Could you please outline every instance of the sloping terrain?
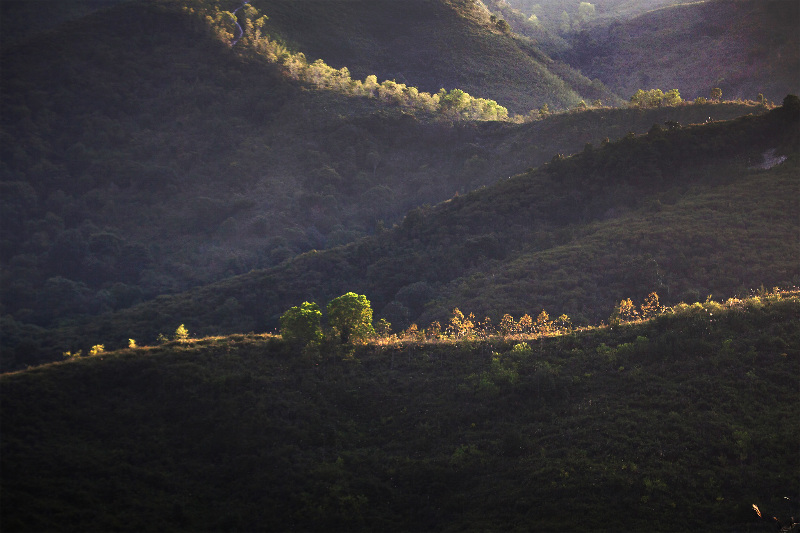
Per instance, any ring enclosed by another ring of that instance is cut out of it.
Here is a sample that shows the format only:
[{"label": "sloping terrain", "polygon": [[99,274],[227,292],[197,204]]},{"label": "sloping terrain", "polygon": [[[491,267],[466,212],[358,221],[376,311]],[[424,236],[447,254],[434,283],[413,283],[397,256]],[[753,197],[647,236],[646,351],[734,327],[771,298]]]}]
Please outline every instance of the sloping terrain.
[{"label": "sloping terrain", "polygon": [[536,24],[563,34],[568,34],[592,26],[601,21],[606,23],[610,20],[624,20],[668,5],[692,3],[696,0],[596,0],[592,2],[577,2],[569,0],[502,0],[501,7],[503,3],[509,7],[525,15],[529,18],[533,15]]},{"label": "sloping terrain", "polygon": [[488,530],[595,531],[775,531],[774,523],[759,520],[751,505],[784,520],[797,510],[800,428],[797,377],[800,367],[800,304],[797,298],[766,295],[724,305],[708,301],[646,323],[534,340],[414,344],[361,348],[347,357],[334,353],[311,361],[274,338],[257,336],[218,337],[110,353],[0,376],[0,464],[3,474],[0,495],[0,524],[4,531],[484,531]]},{"label": "sloping terrain", "polygon": [[108,8],[128,0],[72,0],[65,2],[58,0],[4,0],[0,5],[0,47],[4,47],[25,41],[42,32],[51,30],[68,21],[78,19],[97,10]]},{"label": "sloping terrain", "polygon": [[[172,297],[164,296],[131,309],[102,317],[85,326],[39,336],[39,355],[103,343],[117,347],[131,337],[147,342],[183,323],[199,334],[242,331],[264,331],[275,327],[280,313],[305,300],[323,303],[350,290],[367,295],[378,313],[399,328],[416,321],[446,318],[454,305],[497,320],[505,313],[566,313],[579,323],[596,322],[607,317],[620,298],[641,298],[654,289],[669,303],[712,295],[727,297],[754,287],[796,284],[800,278],[800,249],[796,240],[798,215],[797,146],[798,101],[792,96],[783,107],[761,116],[665,131],[656,127],[645,136],[629,137],[550,164],[437,206],[412,210],[398,227],[343,247],[305,254],[272,269],[253,272]],[[790,158],[769,171],[756,169],[764,152],[773,149]]]},{"label": "sloping terrain", "polygon": [[713,0],[660,9],[621,23],[615,23],[590,30],[576,37],[571,52],[564,57],[587,77],[599,79],[626,99],[640,89],[679,89],[684,98],[708,97],[712,88],[720,88],[725,99],[755,99],[760,93],[770,100],[778,102],[788,93],[796,94],[800,88],[800,4],[791,0],[744,1]]},{"label": "sloping terrain", "polygon": [[312,90],[288,78],[282,68],[248,49],[234,48],[209,35],[207,23],[158,3],[132,2],[68,24],[3,52],[1,158],[2,200],[2,312],[22,324],[52,327],[81,316],[123,309],[143,301],[260,268],[272,267],[299,253],[344,244],[400,221],[410,208],[442,201],[542,164],[557,153],[570,154],[607,137],[613,139],[671,120],[686,124],[765,111],[763,107],[731,104],[639,110],[602,109],[555,115],[525,124],[471,122],[412,115],[410,111],[377,98],[347,96],[330,90]]},{"label": "sloping terrain", "polygon": [[529,43],[521,41],[491,22],[490,13],[471,0],[412,0],[400,2],[392,0],[310,0],[299,2],[288,0],[255,0],[252,4],[269,17],[265,27],[270,34],[280,38],[311,59],[321,58],[335,68],[347,67],[358,79],[374,73],[380,80],[393,79],[435,94],[440,88],[459,88],[471,94],[495,100],[513,112],[524,114],[545,104],[562,109],[574,107],[581,99],[591,100],[603,97],[608,102],[613,98],[600,88],[592,88],[588,79],[566,81],[550,68],[553,61]]}]

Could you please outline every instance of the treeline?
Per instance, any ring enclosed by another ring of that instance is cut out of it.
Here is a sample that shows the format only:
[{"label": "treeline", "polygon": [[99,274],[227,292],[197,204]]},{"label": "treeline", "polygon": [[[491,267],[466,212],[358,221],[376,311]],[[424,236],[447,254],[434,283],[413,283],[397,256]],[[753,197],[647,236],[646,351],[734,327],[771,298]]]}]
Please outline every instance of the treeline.
[{"label": "treeline", "polygon": [[396,105],[408,110],[425,114],[432,114],[451,120],[505,120],[509,118],[508,110],[493,100],[474,97],[457,88],[448,92],[443,88],[434,95],[389,79],[378,84],[376,75],[369,75],[363,80],[353,79],[347,67],[336,69],[327,65],[321,58],[310,63],[303,52],[293,52],[286,46],[263,31],[268,15],[263,15],[254,7],[248,4],[235,13],[222,10],[219,3],[206,0],[194,0],[191,7],[185,5],[184,10],[202,17],[216,37],[223,41],[232,43],[237,30],[236,26],[237,19],[244,34],[234,46],[245,46],[268,61],[281,65],[290,78],[304,82],[318,89],[331,90],[350,96],[377,98],[386,103]]},{"label": "treeline", "polygon": [[[565,313],[552,320],[545,309],[534,318],[527,313],[517,319],[506,313],[496,325],[488,316],[479,321],[473,313],[465,314],[458,308],[453,309],[451,318],[443,325],[435,320],[424,330],[415,324],[393,334],[391,324],[383,318],[373,325],[373,310],[366,296],[350,292],[332,300],[327,306],[328,322],[328,335],[322,328],[322,313],[317,303],[307,302],[289,309],[281,317],[280,333],[284,341],[299,347],[317,349],[325,339],[339,343],[389,345],[406,342],[421,342],[502,339],[507,340],[535,340],[543,337],[566,335],[579,331],[635,324],[665,316],[709,318],[715,316],[719,318],[728,313],[743,313],[785,300],[797,300],[800,296],[800,289],[775,287],[769,290],[762,287],[749,296],[729,298],[723,302],[714,301],[710,296],[704,302],[680,303],[671,307],[663,306],[656,291],[650,292],[638,306],[630,298],[622,299],[615,307],[608,319],[595,326],[576,327]],[[179,339],[185,342],[186,334]]]}]

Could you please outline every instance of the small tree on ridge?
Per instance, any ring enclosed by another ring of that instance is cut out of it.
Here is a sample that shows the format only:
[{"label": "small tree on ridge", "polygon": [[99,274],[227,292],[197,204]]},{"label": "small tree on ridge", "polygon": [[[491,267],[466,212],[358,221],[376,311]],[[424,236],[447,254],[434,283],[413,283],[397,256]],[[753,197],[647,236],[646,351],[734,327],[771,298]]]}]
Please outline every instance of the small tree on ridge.
[{"label": "small tree on ridge", "polygon": [[329,325],[339,336],[342,344],[356,341],[363,342],[375,334],[372,322],[372,311],[370,302],[365,295],[359,295],[353,292],[349,292],[328,303],[327,308]]}]

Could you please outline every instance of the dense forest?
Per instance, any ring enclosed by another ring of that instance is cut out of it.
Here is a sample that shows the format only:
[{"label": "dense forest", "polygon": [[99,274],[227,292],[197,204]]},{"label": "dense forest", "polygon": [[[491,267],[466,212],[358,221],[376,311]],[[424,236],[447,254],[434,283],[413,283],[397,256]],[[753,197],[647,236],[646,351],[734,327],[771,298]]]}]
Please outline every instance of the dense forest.
[{"label": "dense forest", "polygon": [[[646,134],[592,146],[569,158],[557,156],[545,166],[450,200],[438,206],[414,209],[396,226],[342,247],[306,253],[270,269],[258,270],[173,296],[163,296],[132,308],[52,329],[49,334],[7,322],[10,340],[22,347],[12,365],[29,364],[27,357],[56,358],[65,350],[87,349],[94,343],[122,346],[132,337],[148,342],[183,323],[200,334],[277,329],[280,313],[305,300],[321,303],[350,290],[368,295],[379,317],[388,320],[396,329],[446,318],[454,306],[497,321],[506,313],[517,315],[543,308],[556,315],[567,314],[578,324],[598,323],[622,297],[641,298],[656,289],[669,304],[700,299],[710,293],[722,298],[754,287],[798,284],[800,252],[793,244],[800,208],[798,204],[797,153],[800,106],[796,97],[789,97],[783,106],[763,115],[688,127],[658,126]],[[765,152],[784,162],[768,170],[759,168]]]},{"label": "dense forest", "polygon": [[486,531],[759,531],[800,529],[798,375],[800,361],[800,10],[795,0],[596,0],[251,0],[10,0],[0,3],[0,527],[4,531]]},{"label": "dense forest", "polygon": [[[238,12],[244,34],[232,48],[233,18],[213,3],[192,2],[181,12],[168,3],[128,3],[70,23],[62,31],[31,36],[24,44],[3,48],[3,64],[15,75],[3,77],[2,227],[2,294],[4,369],[60,354],[63,347],[50,347],[38,328],[70,327],[73,322],[258,269],[273,268],[298,254],[347,244],[398,224],[410,209],[440,202],[546,163],[556,154],[569,154],[632,133],[645,133],[655,124],[689,124],[765,112],[770,105],[755,102],[687,103],[616,109],[594,104],[560,112],[555,100],[516,121],[478,120],[470,113],[502,108],[458,89],[427,93],[405,83],[357,77],[344,67],[338,70],[291,47],[293,42],[327,49],[324,40],[316,44],[311,29],[287,26],[293,4],[269,4],[266,15],[249,5]],[[484,39],[511,39],[486,27],[485,17],[464,18],[451,4],[437,8],[451,33],[465,24],[474,29],[461,54],[477,46],[500,53]],[[279,308],[296,302],[281,300],[266,317],[245,318],[239,301],[229,301],[225,328],[273,327]],[[390,318],[399,325],[414,318],[402,309]],[[374,20],[382,11],[367,11]]]}]

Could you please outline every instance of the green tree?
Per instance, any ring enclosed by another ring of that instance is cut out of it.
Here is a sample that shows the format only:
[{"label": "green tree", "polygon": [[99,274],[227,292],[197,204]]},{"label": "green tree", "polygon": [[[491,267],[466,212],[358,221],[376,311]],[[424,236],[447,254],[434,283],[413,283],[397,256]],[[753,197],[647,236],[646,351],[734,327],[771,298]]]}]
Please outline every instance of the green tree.
[{"label": "green tree", "polygon": [[322,340],[323,335],[320,323],[322,315],[320,308],[316,303],[304,302],[299,306],[295,306],[289,309],[280,317],[281,333],[282,338],[287,342],[305,345]]},{"label": "green tree", "polygon": [[679,89],[672,89],[668,91],[664,94],[663,101],[665,105],[672,106],[679,105],[682,101],[682,99],[678,90]]},{"label": "green tree", "polygon": [[181,324],[176,330],[174,334],[174,340],[181,342],[185,342],[189,337],[189,333],[187,329],[184,324]]},{"label": "green tree", "polygon": [[372,310],[370,301],[363,295],[349,292],[328,303],[327,308],[329,325],[339,336],[343,344],[353,341],[363,342],[375,334],[372,322]]},{"label": "green tree", "polygon": [[711,90],[710,94],[710,98],[715,101],[717,101],[721,100],[722,96],[722,91],[720,88],[716,87]]}]

